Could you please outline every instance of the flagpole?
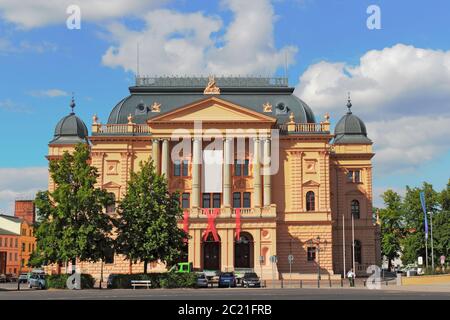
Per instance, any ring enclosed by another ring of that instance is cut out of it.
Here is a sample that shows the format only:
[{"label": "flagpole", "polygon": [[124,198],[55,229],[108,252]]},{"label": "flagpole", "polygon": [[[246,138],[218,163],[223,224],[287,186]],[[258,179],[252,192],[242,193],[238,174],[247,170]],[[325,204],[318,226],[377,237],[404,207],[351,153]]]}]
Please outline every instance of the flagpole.
[{"label": "flagpole", "polygon": [[426,236],[425,238],[425,244],[426,248],[425,246],[426,252],[426,260],[425,258],[426,262],[426,269],[428,269],[428,246],[427,244],[428,240]]},{"label": "flagpole", "polygon": [[343,214],[342,218],[343,226],[343,230],[342,228],[343,234],[343,277],[345,280],[346,276],[346,259],[345,236],[345,215]]},{"label": "flagpole", "polygon": [[431,255],[432,261],[431,259],[432,267],[432,272],[433,274],[435,269],[434,264],[434,258],[433,241],[433,225],[432,212],[430,212],[430,219],[431,235]]}]

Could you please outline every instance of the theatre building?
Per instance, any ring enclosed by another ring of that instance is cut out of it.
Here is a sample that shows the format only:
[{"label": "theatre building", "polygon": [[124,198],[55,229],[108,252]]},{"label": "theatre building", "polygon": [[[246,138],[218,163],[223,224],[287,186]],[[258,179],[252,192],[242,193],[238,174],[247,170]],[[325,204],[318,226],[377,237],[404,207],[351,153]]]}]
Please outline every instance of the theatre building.
[{"label": "theatre building", "polygon": [[[171,192],[179,191],[184,214],[178,225],[190,234],[188,245],[188,259],[197,270],[228,270],[251,269],[266,278],[271,278],[274,272],[278,278],[286,278],[292,269],[293,278],[316,273],[318,269],[325,275],[339,275],[354,265],[358,273],[365,272],[367,266],[380,263],[379,228],[372,214],[372,141],[368,138],[364,122],[352,113],[351,102],[343,103],[343,115],[332,131],[328,114],[316,116],[308,105],[296,96],[285,78],[259,78],[227,77],[217,78],[137,77],[135,86],[129,87],[130,94],[113,107],[105,124],[94,114],[90,135],[84,122],[72,112],[57,123],[53,140],[49,144],[48,160],[58,159],[66,151],[71,151],[78,142],[89,143],[91,150],[91,163],[99,170],[98,186],[114,194],[117,203],[124,196],[131,172],[138,170],[140,161],[152,159],[159,173],[165,175]],[[113,273],[142,272],[143,264],[132,264],[112,252],[104,265],[104,274]],[[96,276],[100,274],[100,264],[81,263],[82,270]],[[150,267],[150,271],[160,271],[164,266],[156,263]],[[115,206],[110,206],[104,214],[115,214]],[[50,178],[49,189],[55,188]]]}]

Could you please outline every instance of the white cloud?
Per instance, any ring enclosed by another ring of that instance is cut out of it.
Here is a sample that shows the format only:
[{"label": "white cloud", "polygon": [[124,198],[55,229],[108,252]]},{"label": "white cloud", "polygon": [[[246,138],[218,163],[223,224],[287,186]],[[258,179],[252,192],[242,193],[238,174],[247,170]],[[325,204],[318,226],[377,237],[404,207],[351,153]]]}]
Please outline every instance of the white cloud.
[{"label": "white cloud", "polygon": [[359,65],[351,66],[341,62],[319,62],[309,67],[300,78],[300,82],[296,89],[295,93],[309,104],[318,115],[327,111],[332,114],[332,119],[336,121],[346,112],[346,94],[351,91],[353,106],[352,111],[366,123],[369,137],[374,141],[375,156],[374,163],[378,174],[397,172],[406,172],[417,169],[421,165],[436,158],[450,150],[450,67],[450,51],[445,51],[417,48],[400,44],[391,47],[367,52],[361,57]]},{"label": "white cloud", "polygon": [[40,54],[48,52],[55,52],[58,48],[56,44],[47,41],[43,41],[38,43],[32,42],[25,40],[20,41],[18,44],[13,43],[10,39],[6,38],[0,38],[0,54],[4,55],[28,52]]},{"label": "white cloud", "polygon": [[23,105],[19,103],[17,103],[12,100],[8,98],[9,99],[1,100],[0,101],[0,110],[3,110],[9,112],[29,113],[32,113],[32,110],[26,106]]},{"label": "white cloud", "polygon": [[40,190],[46,190],[48,185],[48,167],[29,167],[27,168],[0,168],[0,212],[11,214],[13,213],[14,199],[21,198],[34,199],[36,192]]},{"label": "white cloud", "polygon": [[29,93],[31,96],[38,97],[49,97],[51,98],[64,96],[68,96],[68,94],[66,91],[58,89],[49,89],[47,90],[40,90],[32,91]]},{"label": "white cloud", "polygon": [[[242,1],[232,0],[227,0],[222,2],[225,7],[232,11],[234,18],[228,26],[224,26],[222,20],[216,16],[208,16],[201,12],[191,13],[181,13],[169,10],[157,10],[148,12],[144,17],[145,27],[141,30],[132,30],[127,28],[122,24],[111,24],[108,28],[113,44],[104,55],[102,60],[105,65],[113,67],[121,67],[128,71],[136,71],[136,45],[140,43],[140,73],[151,75],[174,74],[180,75],[189,74],[273,74],[279,66],[283,65],[287,55],[288,62],[292,63],[297,49],[290,45],[279,50],[275,48],[273,27],[274,21],[274,12],[269,0]],[[218,36],[218,32],[223,32],[223,36]]]},{"label": "white cloud", "polygon": [[406,173],[416,169],[421,165],[443,155],[450,150],[450,116],[422,116],[407,116],[393,120],[387,120],[371,122],[366,123],[369,136],[373,140],[376,154],[374,158],[374,164],[376,172],[381,175],[397,172]]},{"label": "white cloud", "polygon": [[81,10],[81,21],[92,21],[97,22],[109,19],[121,17],[129,15],[137,15],[144,10],[150,9],[160,5],[167,1],[163,0],[108,0],[107,2],[103,0],[24,0],[20,1],[14,0],[2,0],[0,3],[0,17],[20,28],[26,29],[46,26],[53,24],[60,24],[65,27],[65,21],[70,16],[66,13],[66,9],[71,5],[78,5]]},{"label": "white cloud", "polygon": [[341,62],[320,62],[309,67],[300,78],[300,82],[296,89],[296,94],[312,106],[316,112],[333,112],[333,116],[339,116],[344,113],[347,92],[350,91],[354,104],[354,112],[368,120],[385,120],[407,114],[440,113],[450,113],[450,51],[444,51],[418,48],[401,44],[379,50],[373,50],[366,53],[361,57],[359,65],[351,66]]}]

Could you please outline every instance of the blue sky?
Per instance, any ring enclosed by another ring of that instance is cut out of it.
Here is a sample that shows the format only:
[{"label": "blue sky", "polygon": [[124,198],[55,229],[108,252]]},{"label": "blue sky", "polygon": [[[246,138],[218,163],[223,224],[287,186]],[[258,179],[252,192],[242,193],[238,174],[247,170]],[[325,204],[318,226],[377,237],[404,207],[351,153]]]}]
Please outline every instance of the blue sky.
[{"label": "blue sky", "polygon": [[[76,112],[90,128],[92,115],[96,112],[104,123],[112,107],[128,93],[128,88],[133,82],[135,51],[131,49],[139,38],[142,43],[142,69],[149,74],[193,74],[226,71],[232,66],[243,73],[283,75],[284,55],[289,57],[289,83],[297,88],[296,93],[311,106],[319,120],[328,110],[334,123],[345,113],[347,91],[352,91],[354,112],[366,122],[377,153],[375,160],[374,189],[376,196],[388,187],[401,191],[405,185],[418,185],[427,180],[441,190],[450,177],[450,129],[450,45],[448,41],[450,2],[442,0],[424,1],[300,0],[254,0],[250,6],[236,0],[210,1],[191,0],[179,1],[127,1],[113,0],[117,10],[93,11],[88,1],[61,1],[61,6],[49,6],[45,0],[28,0],[21,4],[16,1],[0,1],[0,116],[3,120],[0,129],[0,210],[9,211],[13,198],[28,195],[45,186],[45,175],[47,144],[59,119],[68,113],[71,92],[75,92],[77,105]],[[65,25],[67,4],[78,3],[82,13],[81,30],[68,30]],[[367,6],[377,4],[381,10],[381,30],[369,30],[366,26]],[[172,48],[182,48],[176,57],[174,65]],[[253,58],[260,55],[261,63],[254,63]],[[202,48],[198,52],[191,47]],[[380,204],[378,196],[374,203]]]}]

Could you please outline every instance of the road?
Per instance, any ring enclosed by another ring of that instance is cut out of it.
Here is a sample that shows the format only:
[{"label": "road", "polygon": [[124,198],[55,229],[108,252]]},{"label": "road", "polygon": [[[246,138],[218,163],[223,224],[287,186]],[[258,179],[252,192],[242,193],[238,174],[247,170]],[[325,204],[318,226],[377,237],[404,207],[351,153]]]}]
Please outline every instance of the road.
[{"label": "road", "polygon": [[313,300],[328,300],[332,299],[349,300],[364,300],[369,299],[374,300],[418,299],[423,300],[427,299],[450,300],[450,284],[441,286],[419,287],[405,287],[377,290],[371,290],[364,288],[325,288],[319,289],[315,288],[277,289],[268,288],[256,289],[232,288],[228,289],[149,289],[116,289],[112,290],[106,289],[81,290],[77,291],[65,290],[31,290],[27,289],[20,291],[0,291],[0,300],[100,300],[109,299],[124,300]]}]

